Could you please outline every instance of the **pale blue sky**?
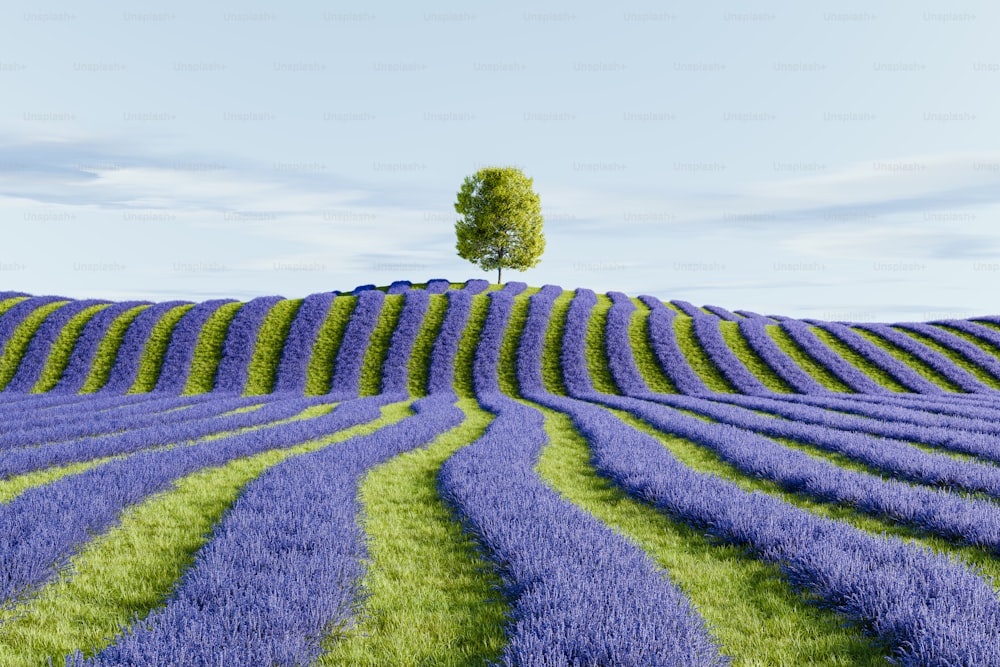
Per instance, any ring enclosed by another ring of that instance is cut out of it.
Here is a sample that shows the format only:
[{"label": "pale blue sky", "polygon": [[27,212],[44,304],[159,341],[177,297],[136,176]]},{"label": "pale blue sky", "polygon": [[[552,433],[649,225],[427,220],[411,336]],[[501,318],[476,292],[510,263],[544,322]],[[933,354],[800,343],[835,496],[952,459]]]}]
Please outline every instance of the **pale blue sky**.
[{"label": "pale blue sky", "polygon": [[395,280],[496,278],[455,256],[454,198],[464,178],[487,164],[516,165],[532,178],[541,200],[548,247],[539,267],[504,279],[643,294],[740,309],[826,319],[903,321],[1000,312],[1000,49],[1000,10],[989,2],[526,3],[368,3],[106,2],[95,8],[70,3],[6,0],[0,13],[0,288],[76,297],[190,299],[281,294],[288,297]]}]

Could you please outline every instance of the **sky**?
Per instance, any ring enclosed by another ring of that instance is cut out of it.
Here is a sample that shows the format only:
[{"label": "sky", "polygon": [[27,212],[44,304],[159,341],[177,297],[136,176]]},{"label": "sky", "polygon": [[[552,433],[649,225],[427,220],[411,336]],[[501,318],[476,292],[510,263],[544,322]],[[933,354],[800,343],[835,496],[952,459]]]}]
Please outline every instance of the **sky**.
[{"label": "sky", "polygon": [[170,300],[281,295],[290,298],[400,280],[497,278],[456,255],[455,199],[464,179],[485,166],[516,166],[531,178],[542,205],[546,250],[537,268],[504,272],[504,279],[658,297],[794,317],[849,321],[915,321],[1000,314],[1000,6],[984,1],[766,2],[446,2],[282,3],[107,0],[96,7],[53,1],[5,0],[0,18],[0,289],[83,298]]}]

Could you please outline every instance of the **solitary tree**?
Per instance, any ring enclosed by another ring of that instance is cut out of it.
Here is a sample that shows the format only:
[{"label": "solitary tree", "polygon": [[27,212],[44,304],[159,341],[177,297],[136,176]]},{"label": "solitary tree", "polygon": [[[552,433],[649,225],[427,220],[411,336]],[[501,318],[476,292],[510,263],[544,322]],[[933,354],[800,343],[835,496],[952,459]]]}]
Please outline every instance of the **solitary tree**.
[{"label": "solitary tree", "polygon": [[497,269],[499,285],[504,267],[521,271],[537,265],[545,246],[542,228],[544,220],[541,214],[539,196],[532,191],[533,179],[528,178],[516,167],[487,167],[466,178],[457,196],[456,211],[463,217],[456,222],[457,248],[459,256],[476,264],[485,271]]}]

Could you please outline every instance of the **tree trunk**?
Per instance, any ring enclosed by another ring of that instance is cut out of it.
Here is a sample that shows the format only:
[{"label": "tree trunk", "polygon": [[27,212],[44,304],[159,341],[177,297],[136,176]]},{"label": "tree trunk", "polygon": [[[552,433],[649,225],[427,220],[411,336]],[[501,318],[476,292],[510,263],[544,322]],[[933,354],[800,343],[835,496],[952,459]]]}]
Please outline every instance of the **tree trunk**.
[{"label": "tree trunk", "polygon": [[500,285],[501,283],[501,277],[502,267],[498,267],[498,279],[497,284]]}]

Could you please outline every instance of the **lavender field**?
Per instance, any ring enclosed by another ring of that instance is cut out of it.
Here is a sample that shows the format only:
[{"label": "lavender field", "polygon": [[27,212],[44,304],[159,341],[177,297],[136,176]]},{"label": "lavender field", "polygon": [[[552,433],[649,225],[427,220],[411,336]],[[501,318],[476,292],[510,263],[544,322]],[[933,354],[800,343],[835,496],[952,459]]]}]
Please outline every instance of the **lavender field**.
[{"label": "lavender field", "polygon": [[436,280],[307,296],[188,302],[111,302],[0,292],[0,665],[464,665],[583,666],[848,665],[995,666],[1000,657],[1000,318],[888,324],[813,321],[584,289]]}]

